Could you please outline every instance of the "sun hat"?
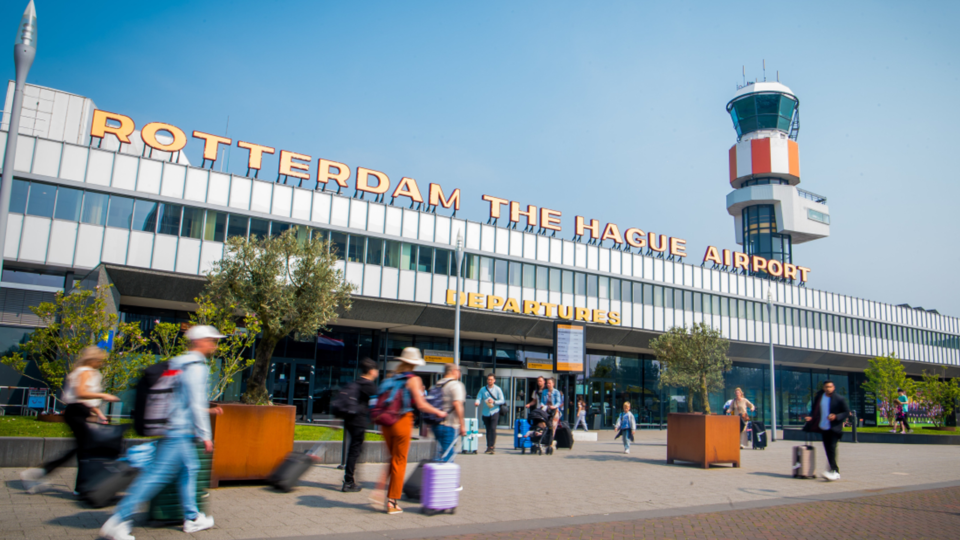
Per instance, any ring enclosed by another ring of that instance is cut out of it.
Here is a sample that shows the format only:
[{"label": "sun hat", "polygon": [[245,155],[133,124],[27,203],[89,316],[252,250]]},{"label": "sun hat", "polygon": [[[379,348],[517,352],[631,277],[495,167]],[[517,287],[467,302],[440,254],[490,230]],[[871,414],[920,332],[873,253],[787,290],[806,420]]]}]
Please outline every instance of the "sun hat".
[{"label": "sun hat", "polygon": [[406,347],[396,359],[405,363],[417,366],[425,365],[425,362],[422,357],[420,350],[415,347]]},{"label": "sun hat", "polygon": [[188,340],[193,341],[204,339],[220,339],[227,336],[220,334],[218,330],[212,326],[204,325],[198,325],[192,327],[186,331],[185,336]]}]

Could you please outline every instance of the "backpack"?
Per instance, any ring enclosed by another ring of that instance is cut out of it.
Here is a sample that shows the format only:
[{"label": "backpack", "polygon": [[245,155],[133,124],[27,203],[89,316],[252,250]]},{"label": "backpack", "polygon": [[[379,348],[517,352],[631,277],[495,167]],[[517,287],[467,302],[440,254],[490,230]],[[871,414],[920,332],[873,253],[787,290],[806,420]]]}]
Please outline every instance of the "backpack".
[{"label": "backpack", "polygon": [[[451,381],[447,381],[442,384],[434,385],[428,392],[426,399],[427,403],[439,410],[443,410],[443,387]],[[427,423],[433,425],[440,424],[443,420],[432,414],[424,413],[422,415],[422,420]]]},{"label": "backpack", "polygon": [[414,375],[408,373],[401,377],[391,379],[385,382],[370,412],[371,419],[375,424],[383,426],[391,426],[397,422],[403,414],[403,393],[407,380]]},{"label": "backpack", "polygon": [[[170,413],[174,406],[175,393],[182,370],[172,370],[168,361],[162,361],[147,367],[136,386],[134,408],[131,415],[133,419],[135,432],[141,436],[161,436],[165,434]],[[184,367],[194,363],[201,362],[192,362]]]},{"label": "backpack", "polygon": [[360,413],[361,409],[358,397],[359,393],[359,385],[355,380],[339,391],[337,395],[332,401],[330,406],[331,412],[335,417],[343,419],[355,416]]}]

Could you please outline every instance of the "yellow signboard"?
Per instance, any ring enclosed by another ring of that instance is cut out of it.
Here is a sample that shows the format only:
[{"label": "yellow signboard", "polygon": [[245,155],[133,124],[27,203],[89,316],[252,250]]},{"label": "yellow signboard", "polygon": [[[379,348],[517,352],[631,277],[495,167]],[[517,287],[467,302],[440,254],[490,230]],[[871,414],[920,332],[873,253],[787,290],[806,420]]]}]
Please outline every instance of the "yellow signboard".
[{"label": "yellow signboard", "polygon": [[454,362],[454,354],[452,351],[424,350],[424,360],[428,363],[436,363],[449,364]]},{"label": "yellow signboard", "polygon": [[553,371],[553,365],[550,361],[545,362],[541,360],[539,361],[534,361],[528,360],[526,364],[526,369],[537,370],[542,370]]}]

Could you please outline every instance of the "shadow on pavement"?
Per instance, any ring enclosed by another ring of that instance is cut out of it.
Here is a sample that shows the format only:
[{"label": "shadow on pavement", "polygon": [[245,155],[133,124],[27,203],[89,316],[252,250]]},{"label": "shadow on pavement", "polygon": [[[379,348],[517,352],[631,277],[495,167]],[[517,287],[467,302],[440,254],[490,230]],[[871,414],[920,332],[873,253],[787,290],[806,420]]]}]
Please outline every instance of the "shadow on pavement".
[{"label": "shadow on pavement", "polygon": [[356,508],[361,509],[365,508],[374,511],[372,504],[368,501],[367,494],[362,492],[351,494],[357,496],[356,502],[348,502],[329,499],[319,495],[300,495],[297,505],[313,508]]}]

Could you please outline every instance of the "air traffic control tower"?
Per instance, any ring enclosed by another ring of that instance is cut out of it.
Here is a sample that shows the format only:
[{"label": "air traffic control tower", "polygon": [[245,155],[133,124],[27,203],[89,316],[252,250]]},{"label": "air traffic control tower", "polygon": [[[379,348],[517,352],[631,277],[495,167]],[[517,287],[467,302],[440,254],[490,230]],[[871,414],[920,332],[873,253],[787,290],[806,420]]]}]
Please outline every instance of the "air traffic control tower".
[{"label": "air traffic control tower", "polygon": [[778,82],[757,82],[747,84],[738,90],[727,106],[737,133],[737,142],[729,151],[729,180],[734,191],[727,195],[727,210],[735,219],[736,241],[742,245],[746,254],[792,263],[794,245],[829,236],[830,218],[826,198],[798,188],[800,181],[799,149],[796,141],[799,130],[799,100],[788,87]]}]

